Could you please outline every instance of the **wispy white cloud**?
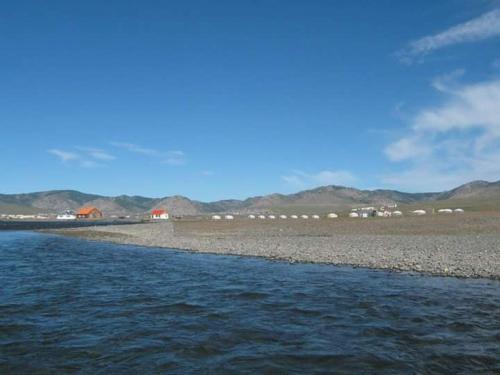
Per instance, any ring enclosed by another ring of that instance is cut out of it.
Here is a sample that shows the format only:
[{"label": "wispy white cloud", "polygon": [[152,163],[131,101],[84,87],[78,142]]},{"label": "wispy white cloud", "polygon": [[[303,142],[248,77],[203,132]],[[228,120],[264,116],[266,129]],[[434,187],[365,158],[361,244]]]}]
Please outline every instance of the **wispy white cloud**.
[{"label": "wispy white cloud", "polygon": [[406,170],[398,174],[386,175],[382,177],[383,182],[392,186],[412,190],[418,189],[435,190],[446,189],[474,179],[500,180],[500,80],[493,80],[468,84],[460,84],[449,75],[434,81],[433,87],[445,94],[445,99],[442,104],[435,107],[423,109],[414,116],[407,134],[385,148],[385,154],[392,162],[405,162]]},{"label": "wispy white cloud", "polygon": [[74,160],[78,160],[81,156],[77,154],[76,153],[59,149],[51,149],[47,151],[47,152],[57,157],[63,162],[68,162]]},{"label": "wispy white cloud", "polygon": [[465,69],[457,69],[455,70],[437,77],[432,80],[432,87],[441,92],[448,93],[452,93],[461,87],[460,86],[458,81],[465,73]]},{"label": "wispy white cloud", "polygon": [[76,148],[86,153],[91,158],[103,161],[109,161],[114,160],[117,158],[115,156],[101,149],[89,147],[78,147]]},{"label": "wispy white cloud", "polygon": [[116,157],[103,151],[95,150],[96,151],[91,151],[90,154],[93,158],[100,160],[105,160],[107,161],[116,159]]},{"label": "wispy white cloud", "polygon": [[405,138],[402,138],[386,147],[385,152],[388,158],[392,161],[400,161],[405,160],[411,158],[415,158],[428,156],[432,151],[426,143],[421,140],[419,136],[413,135]]},{"label": "wispy white cloud", "polygon": [[339,170],[334,171],[330,170],[323,170],[316,173],[308,173],[298,170],[294,170],[291,174],[282,176],[281,177],[283,181],[292,186],[298,188],[305,188],[326,185],[348,185],[353,184],[357,180],[354,175],[347,171]]},{"label": "wispy white cloud", "polygon": [[206,176],[210,176],[214,175],[214,172],[211,170],[203,170],[202,172],[201,170],[201,175]]},{"label": "wispy white cloud", "polygon": [[152,156],[160,156],[161,154],[160,152],[154,149],[148,148],[143,147],[136,144],[124,142],[110,142],[111,145],[117,147],[122,148],[128,151],[145,155]]},{"label": "wispy white cloud", "polygon": [[84,156],[79,153],[74,152],[60,149],[51,149],[47,152],[56,156],[63,163],[68,165],[79,166],[85,168],[93,168],[103,166],[94,160],[91,160]]},{"label": "wispy white cloud", "polygon": [[161,151],[156,149],[148,148],[133,143],[123,142],[110,142],[111,145],[120,148],[124,149],[130,152],[139,154],[151,157],[157,158],[161,163],[170,165],[175,166],[185,165],[187,163],[187,159],[186,155],[183,151],[177,150]]},{"label": "wispy white cloud", "polygon": [[87,160],[83,159],[81,160],[80,161],[80,166],[86,168],[92,168],[101,167],[104,165],[102,164],[92,160]]},{"label": "wispy white cloud", "polygon": [[459,24],[439,33],[421,38],[412,42],[404,49],[397,54],[403,62],[410,63],[415,59],[422,57],[442,48],[462,43],[478,41],[500,36],[500,9],[495,9],[469,21]]},{"label": "wispy white cloud", "polygon": [[181,151],[177,150],[173,150],[175,151],[168,151],[165,153],[166,157],[163,161],[163,163],[171,165],[183,165],[187,162],[185,153]]}]

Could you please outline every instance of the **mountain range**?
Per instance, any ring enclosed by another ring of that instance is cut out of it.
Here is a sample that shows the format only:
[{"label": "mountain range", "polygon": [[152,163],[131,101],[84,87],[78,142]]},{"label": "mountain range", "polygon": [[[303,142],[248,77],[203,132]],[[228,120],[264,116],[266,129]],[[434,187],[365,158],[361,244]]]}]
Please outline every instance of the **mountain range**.
[{"label": "mountain range", "polygon": [[475,210],[500,210],[500,182],[474,181],[448,191],[424,193],[408,193],[392,190],[364,190],[348,187],[329,185],[288,195],[282,194],[274,194],[249,198],[244,200],[224,200],[212,202],[201,202],[181,196],[172,196],[160,198],[152,198],[125,195],[110,197],[70,190],[58,190],[19,194],[0,194],[0,213],[58,213],[67,210],[76,210],[80,207],[87,205],[95,206],[102,210],[105,216],[118,215],[142,215],[154,208],[164,208],[174,215],[195,215],[224,212],[242,213],[259,212],[288,212],[297,211],[309,213],[347,210],[355,206],[396,204],[409,207],[431,205],[437,208],[452,205],[458,205]]}]

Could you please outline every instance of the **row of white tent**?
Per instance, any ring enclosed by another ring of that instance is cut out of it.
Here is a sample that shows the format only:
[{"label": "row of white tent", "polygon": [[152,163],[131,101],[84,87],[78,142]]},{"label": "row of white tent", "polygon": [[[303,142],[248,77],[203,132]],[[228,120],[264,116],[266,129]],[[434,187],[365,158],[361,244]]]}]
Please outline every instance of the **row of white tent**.
[{"label": "row of white tent", "polygon": [[[278,216],[274,215],[267,215],[269,216],[261,215],[252,215],[252,214],[247,217],[250,219],[271,219],[271,220],[279,218],[280,219],[287,219],[288,217],[287,215],[283,215],[283,214]],[[320,215],[311,215],[311,216],[303,214],[304,215],[290,215],[291,220],[292,219],[299,219],[299,218],[303,219],[307,219],[310,217],[313,219],[320,219]],[[330,218],[334,218],[339,216],[337,215],[332,213],[327,216]],[[329,216],[332,215],[334,216]]]},{"label": "row of white tent", "polygon": [[[316,219],[320,219],[320,215],[311,215],[311,216],[303,214],[304,215],[289,215],[291,216],[283,215],[257,215],[251,214],[247,216],[250,219],[268,219],[272,220],[277,219],[289,219],[287,218],[296,219],[310,219],[308,218]],[[223,215],[225,216],[217,215],[213,215],[211,220],[222,220],[223,218],[226,220],[233,220],[235,216],[231,215]],[[336,218],[339,216],[334,213],[327,214],[327,218]]]},{"label": "row of white tent", "polygon": [[460,208],[451,209],[447,208],[443,209],[438,209],[437,213],[464,213],[464,210]]},{"label": "row of white tent", "polygon": [[[449,209],[451,208],[444,208],[442,209],[438,209],[437,212],[439,214],[449,214],[456,213],[458,214],[466,212],[461,208]],[[418,216],[425,215],[428,213],[426,211],[422,209],[418,209],[418,210],[411,211],[411,213]]]},{"label": "row of white tent", "polygon": [[[320,219],[320,215],[292,215],[288,216],[283,214],[278,216],[276,215],[257,215],[252,214],[248,215],[248,219],[268,219],[272,220],[279,219],[310,219],[308,218],[316,219]],[[383,217],[387,217],[394,216],[398,217],[403,215],[402,211],[395,210],[397,211],[378,211],[376,216]],[[232,215],[213,215],[211,220],[234,220],[235,217]],[[460,208],[454,209],[440,209],[436,212],[441,213],[464,213],[464,210]],[[360,217],[365,218],[369,216],[366,212],[357,213],[359,212],[352,212],[347,215],[351,218],[358,218]],[[411,211],[410,213],[418,216],[427,214],[426,210],[420,209]],[[335,213],[330,213],[326,215],[326,218],[332,219],[340,217]]]}]

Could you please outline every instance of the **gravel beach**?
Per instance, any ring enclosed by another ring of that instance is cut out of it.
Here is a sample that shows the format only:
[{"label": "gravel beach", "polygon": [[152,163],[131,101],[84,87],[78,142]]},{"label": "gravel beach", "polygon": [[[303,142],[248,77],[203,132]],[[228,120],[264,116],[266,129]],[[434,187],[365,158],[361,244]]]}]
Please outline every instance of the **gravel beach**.
[{"label": "gravel beach", "polygon": [[128,225],[50,230],[50,232],[96,240],[155,247],[162,247],[220,254],[263,257],[294,262],[312,262],[418,272],[439,275],[500,279],[500,213],[395,218],[295,220],[254,220],[239,218],[229,221],[213,221],[208,219],[161,222]]}]

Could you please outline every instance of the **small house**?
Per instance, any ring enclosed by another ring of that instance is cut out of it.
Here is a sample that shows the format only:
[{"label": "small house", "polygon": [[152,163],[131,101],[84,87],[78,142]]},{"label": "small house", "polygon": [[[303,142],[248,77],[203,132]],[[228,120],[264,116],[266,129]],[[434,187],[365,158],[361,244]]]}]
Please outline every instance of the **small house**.
[{"label": "small house", "polygon": [[165,220],[169,219],[169,215],[167,211],[164,209],[153,209],[151,213],[151,219],[156,220]]},{"label": "small house", "polygon": [[82,219],[99,219],[103,217],[103,215],[101,211],[95,207],[91,206],[86,206],[88,207],[82,207],[78,212],[76,216],[77,218]]}]

